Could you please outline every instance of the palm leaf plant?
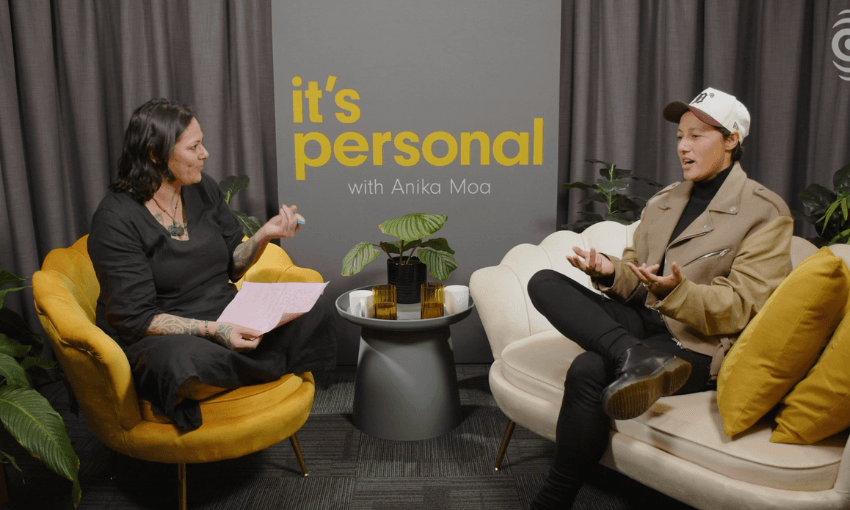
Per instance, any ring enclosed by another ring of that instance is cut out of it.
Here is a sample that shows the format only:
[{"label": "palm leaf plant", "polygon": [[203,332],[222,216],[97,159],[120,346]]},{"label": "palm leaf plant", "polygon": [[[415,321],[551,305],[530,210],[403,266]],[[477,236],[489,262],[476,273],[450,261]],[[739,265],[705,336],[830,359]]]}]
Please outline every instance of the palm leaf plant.
[{"label": "palm leaf plant", "polygon": [[798,193],[801,203],[810,211],[806,213],[794,210],[792,214],[795,219],[813,224],[816,229],[817,237],[807,239],[819,247],[840,243],[848,243],[850,239],[850,164],[847,164],[836,171],[833,176],[833,191],[819,184],[812,184]]},{"label": "palm leaf plant", "polygon": [[605,214],[586,211],[577,211],[584,219],[561,226],[563,228],[577,232],[581,232],[592,225],[606,220],[613,221],[623,224],[628,224],[638,220],[648,198],[641,196],[621,193],[629,188],[630,180],[638,181],[657,187],[661,187],[661,183],[633,174],[632,170],[619,168],[614,164],[594,159],[586,159],[589,163],[605,165],[599,171],[600,176],[595,183],[590,184],[582,182],[567,183],[562,186],[567,189],[593,190],[590,194],[579,202],[582,206],[596,202],[605,205]]},{"label": "palm leaf plant", "polygon": [[427,266],[431,276],[439,280],[446,280],[452,271],[458,267],[453,251],[444,238],[434,238],[426,239],[442,228],[447,219],[446,215],[426,213],[411,213],[382,223],[378,226],[382,232],[397,238],[397,241],[380,243],[362,242],[353,247],[344,257],[342,265],[342,276],[349,276],[359,273],[365,265],[378,257],[382,251],[396,264],[410,264],[414,255]]},{"label": "palm leaf plant", "polygon": [[[229,205],[232,198],[249,184],[250,180],[248,176],[244,175],[238,176],[229,176],[219,182],[219,186],[224,196],[226,203]],[[242,228],[243,232],[246,237],[251,237],[262,225],[261,221],[256,217],[248,215],[239,211],[232,210],[233,215],[236,217]]]},{"label": "palm leaf plant", "polygon": [[[22,285],[9,288],[0,289],[0,311],[3,317],[0,326],[0,420],[5,428],[24,449],[58,474],[72,481],[72,500],[75,507],[81,499],[81,488],[79,482],[79,459],[73,449],[62,418],[42,395],[32,388],[25,371],[33,367],[53,369],[56,364],[30,352],[32,345],[26,345],[19,341],[43,343],[42,339],[31,331],[22,318],[15,312],[3,306],[7,293],[23,290]],[[5,270],[0,270],[0,287],[20,284],[25,280]],[[14,457],[6,452],[0,450],[0,461],[10,463],[17,469],[21,471]],[[16,335],[22,338],[11,338]]]}]

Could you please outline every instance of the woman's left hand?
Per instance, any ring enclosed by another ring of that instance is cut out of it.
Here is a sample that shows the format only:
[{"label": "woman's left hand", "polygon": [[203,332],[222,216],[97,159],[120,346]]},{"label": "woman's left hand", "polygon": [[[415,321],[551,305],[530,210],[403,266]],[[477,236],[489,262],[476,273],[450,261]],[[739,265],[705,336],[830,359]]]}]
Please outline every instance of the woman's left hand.
[{"label": "woman's left hand", "polygon": [[679,265],[674,261],[671,267],[672,274],[660,277],[655,274],[660,267],[659,263],[648,267],[645,263],[639,267],[628,261],[626,265],[638,278],[645,287],[655,295],[661,298],[665,297],[677,287],[683,279]]},{"label": "woman's left hand", "polygon": [[298,219],[302,217],[297,214],[297,206],[294,205],[289,207],[284,204],[281,207],[279,214],[273,217],[261,227],[264,235],[270,239],[285,238],[290,238],[294,236],[296,232],[300,229],[301,225],[298,224]]}]

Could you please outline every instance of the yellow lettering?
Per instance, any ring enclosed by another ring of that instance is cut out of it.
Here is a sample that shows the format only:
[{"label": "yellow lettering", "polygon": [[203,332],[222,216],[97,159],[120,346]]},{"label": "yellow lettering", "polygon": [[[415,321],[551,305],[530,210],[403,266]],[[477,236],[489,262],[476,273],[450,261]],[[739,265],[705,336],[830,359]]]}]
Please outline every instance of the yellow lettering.
[{"label": "yellow lettering", "polygon": [[[329,140],[324,134],[316,132],[308,133],[295,133],[294,141],[295,151],[296,180],[305,180],[305,166],[317,167],[323,165],[329,161],[331,154],[331,145]],[[317,158],[308,158],[305,151],[306,142],[315,141],[319,143],[321,150]]]},{"label": "yellow lettering", "polygon": [[347,115],[341,112],[335,114],[338,121],[344,123],[353,123],[360,119],[361,111],[359,106],[345,99],[359,100],[360,98],[358,92],[352,89],[341,89],[335,96],[336,105],[349,113]]},{"label": "yellow lettering", "polygon": [[534,118],[534,131],[533,154],[533,165],[543,165],[543,144],[544,118]]},{"label": "yellow lettering", "polygon": [[323,93],[318,87],[318,83],[315,81],[308,81],[308,89],[304,95],[308,100],[309,108],[309,117],[311,122],[316,123],[323,123],[323,117],[319,112],[319,101],[322,97]]},{"label": "yellow lettering", "polygon": [[[293,119],[293,123],[303,123],[303,94],[301,90],[293,90],[292,95]],[[292,79],[293,86],[300,87],[302,83],[302,79],[297,76]]]},{"label": "yellow lettering", "polygon": [[375,132],[372,137],[373,153],[373,166],[383,166],[383,144],[392,140],[391,132],[379,133]]},{"label": "yellow lettering", "polygon": [[[437,131],[427,135],[423,142],[422,149],[422,153],[427,162],[434,166],[445,166],[453,162],[457,155],[458,149],[457,140],[450,134],[443,131]],[[441,157],[436,157],[433,153],[433,143],[438,140],[443,141],[447,144],[447,152],[445,156]]]},{"label": "yellow lettering", "polygon": [[[529,134],[525,132],[518,133],[509,131],[498,134],[493,143],[493,156],[500,165],[507,166],[512,166],[516,164],[528,165],[528,142]],[[504,153],[504,144],[509,140],[517,141],[518,147],[518,152],[516,156],[512,158],[508,158]]]},{"label": "yellow lettering", "polygon": [[490,165],[490,140],[489,135],[481,131],[477,131],[472,133],[468,132],[461,132],[461,165],[470,165],[471,142],[476,139],[479,143],[480,157],[480,165]]},{"label": "yellow lettering", "polygon": [[408,131],[399,132],[395,137],[394,142],[396,149],[410,156],[406,158],[400,155],[393,156],[396,163],[402,166],[413,166],[419,161],[420,155],[416,147],[410,145],[405,143],[406,139],[412,142],[419,142],[419,137],[415,133]]},{"label": "yellow lettering", "polygon": [[[369,150],[367,139],[362,134],[354,132],[344,132],[337,137],[334,143],[334,153],[337,160],[342,164],[346,166],[357,166],[361,164],[367,159],[366,155],[361,154],[352,158],[347,155],[348,152],[365,152]],[[354,146],[344,144],[349,141],[355,142]]]}]

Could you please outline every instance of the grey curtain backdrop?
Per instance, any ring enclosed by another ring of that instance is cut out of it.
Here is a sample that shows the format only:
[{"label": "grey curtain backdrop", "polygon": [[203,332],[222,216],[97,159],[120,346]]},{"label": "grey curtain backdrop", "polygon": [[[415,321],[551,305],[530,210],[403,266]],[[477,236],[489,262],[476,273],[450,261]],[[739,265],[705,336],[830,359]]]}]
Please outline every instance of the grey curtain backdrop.
[{"label": "grey curtain backdrop", "polygon": [[[781,195],[792,209],[803,210],[796,193],[813,182],[832,188],[832,174],[850,161],[850,85],[832,62],[848,67],[850,62],[840,60],[833,51],[833,39],[845,24],[833,27],[841,19],[849,19],[850,1],[746,0],[660,0],[656,1],[576,0],[564,3],[562,11],[562,63],[559,168],[560,182],[595,181],[599,165],[587,164],[585,158],[608,161],[665,184],[683,179],[676,151],[676,126],[660,117],[664,105],[673,100],[689,101],[708,86],[733,94],[748,108],[752,117],[751,133],[744,142],[745,153],[741,163],[748,175]],[[558,225],[577,220],[581,192],[561,190],[558,205]],[[797,222],[797,235],[814,236],[814,230]],[[638,194],[651,195],[656,188],[637,185]],[[837,36],[843,48],[849,38]]]},{"label": "grey curtain backdrop", "polygon": [[[113,175],[131,110],[152,97],[168,97],[194,104],[211,156],[205,170],[216,178],[245,173],[253,180],[234,207],[265,218],[277,208],[277,191],[271,47],[270,5],[268,0],[103,1],[91,0],[0,0],[0,217],[0,267],[29,278],[51,248],[68,245],[87,232],[89,220]],[[771,1],[731,0],[565,0],[563,4],[559,171],[561,182],[595,179],[595,167],[583,162],[588,158],[608,160],[665,183],[682,179],[675,149],[675,127],[660,118],[661,108],[672,99],[689,100],[708,85],[737,95],[752,113],[753,123],[742,164],[749,174],[782,195],[792,208],[800,208],[796,192],[813,181],[830,186],[832,173],[850,160],[850,81],[843,80],[833,62],[850,67],[837,57],[832,47],[841,11],[850,9],[850,0]],[[552,204],[553,228],[574,218],[578,200],[562,191],[556,204]],[[9,302],[35,323],[30,292]]]},{"label": "grey curtain backdrop", "polygon": [[[204,169],[218,180],[231,174],[248,174],[252,184],[235,198],[233,208],[264,217],[276,209],[277,193],[270,11],[269,0],[108,1],[86,0],[0,0],[0,267],[29,278],[50,249],[69,245],[87,232],[90,219],[113,177],[131,111],[153,97],[167,97],[193,105],[211,155]],[[30,323],[37,324],[30,292],[12,295],[9,306],[23,312]]]}]

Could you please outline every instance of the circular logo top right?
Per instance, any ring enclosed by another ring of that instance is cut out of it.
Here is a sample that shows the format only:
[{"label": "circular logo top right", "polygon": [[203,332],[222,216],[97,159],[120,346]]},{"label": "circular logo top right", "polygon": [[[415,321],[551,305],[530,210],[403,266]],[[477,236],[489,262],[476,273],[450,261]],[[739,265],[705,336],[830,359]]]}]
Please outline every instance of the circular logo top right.
[{"label": "circular logo top right", "polygon": [[[841,61],[846,65],[841,65],[833,59],[833,63],[839,71],[839,77],[843,80],[850,81],[850,26],[838,29],[832,39],[832,50],[835,57]],[[850,25],[850,14],[850,10],[843,10],[839,15],[840,19],[832,26],[835,28],[844,25]]]}]

